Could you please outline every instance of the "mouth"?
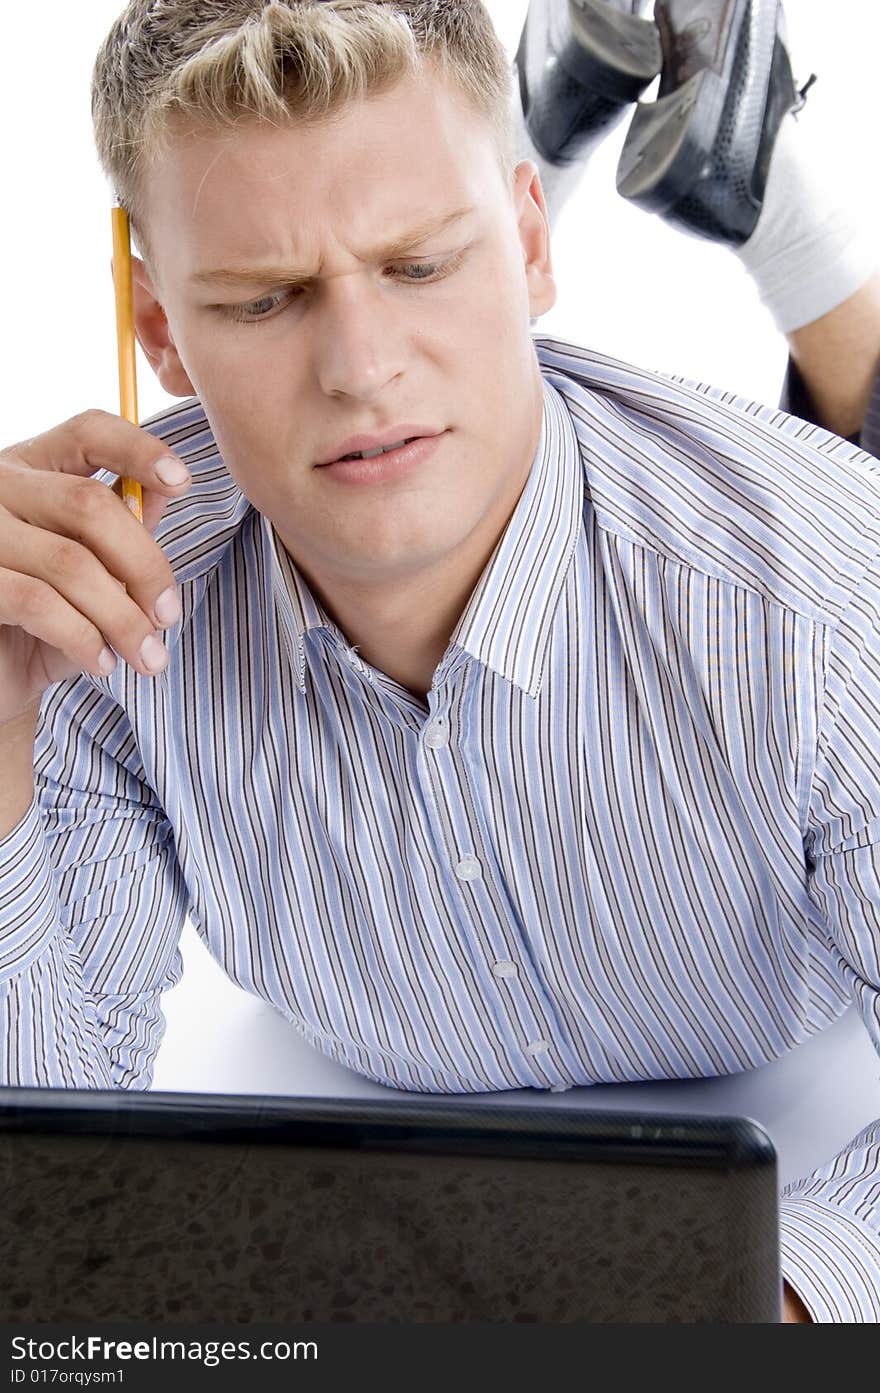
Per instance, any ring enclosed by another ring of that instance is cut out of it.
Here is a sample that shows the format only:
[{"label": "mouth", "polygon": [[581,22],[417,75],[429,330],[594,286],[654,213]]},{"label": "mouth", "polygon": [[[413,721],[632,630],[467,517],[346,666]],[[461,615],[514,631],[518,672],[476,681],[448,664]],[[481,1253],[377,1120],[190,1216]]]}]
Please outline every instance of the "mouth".
[{"label": "mouth", "polygon": [[394,444],[378,445],[375,450],[352,450],[350,454],[341,454],[340,460],[377,460],[381,454],[391,454],[391,450],[401,450],[404,446],[418,440],[420,436],[407,436],[406,440],[395,440]]},{"label": "mouth", "polygon": [[[378,444],[364,443],[316,467],[338,484],[353,485],[373,485],[400,480],[414,474],[423,466],[427,467],[448,432],[438,432],[401,434],[397,439]],[[344,442],[352,446],[355,441]]]},{"label": "mouth", "polygon": [[339,461],[333,461],[333,463],[353,460],[370,459],[376,458],[384,454],[388,454],[422,437],[412,436],[398,441],[386,446],[360,451],[355,451],[339,457]]},{"label": "mouth", "polygon": [[382,432],[353,434],[347,438],[339,441],[318,461],[316,467],[321,468],[346,463],[374,460],[401,450],[423,439],[430,439],[442,433],[432,426],[403,422]]}]

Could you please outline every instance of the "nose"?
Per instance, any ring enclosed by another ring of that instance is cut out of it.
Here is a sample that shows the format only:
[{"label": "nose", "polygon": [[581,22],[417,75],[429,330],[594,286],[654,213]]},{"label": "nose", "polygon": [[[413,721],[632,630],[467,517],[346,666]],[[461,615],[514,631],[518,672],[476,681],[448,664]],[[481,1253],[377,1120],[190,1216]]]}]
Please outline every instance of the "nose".
[{"label": "nose", "polygon": [[377,398],[404,370],[405,341],[388,296],[368,277],[355,274],[341,277],[327,283],[318,314],[318,325],[315,342],[316,370],[321,388],[328,396],[347,397],[368,401]]}]

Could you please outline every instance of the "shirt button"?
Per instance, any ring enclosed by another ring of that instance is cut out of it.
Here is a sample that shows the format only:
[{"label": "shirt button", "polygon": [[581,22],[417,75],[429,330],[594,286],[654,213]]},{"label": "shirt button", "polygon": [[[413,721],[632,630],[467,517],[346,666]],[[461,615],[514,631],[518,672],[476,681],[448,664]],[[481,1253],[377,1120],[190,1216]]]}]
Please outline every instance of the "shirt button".
[{"label": "shirt button", "polygon": [[571,1085],[567,1084],[555,1084],[550,1087],[549,1091],[553,1093],[559,1093],[570,1090]]},{"label": "shirt button", "polygon": [[530,1055],[535,1056],[543,1053],[550,1049],[550,1042],[544,1039],[540,1039],[529,1043],[525,1047],[525,1052]]},{"label": "shirt button", "polygon": [[516,976],[518,973],[517,965],[512,961],[500,960],[493,964],[492,969],[493,974],[499,978],[508,978]]},{"label": "shirt button", "polygon": [[455,870],[458,877],[463,880],[474,880],[481,877],[482,871],[480,862],[475,856],[464,856],[457,864]]},{"label": "shirt button", "polygon": [[427,727],[424,736],[424,742],[427,747],[433,749],[438,749],[449,745],[449,734],[448,730],[442,721],[436,721]]}]

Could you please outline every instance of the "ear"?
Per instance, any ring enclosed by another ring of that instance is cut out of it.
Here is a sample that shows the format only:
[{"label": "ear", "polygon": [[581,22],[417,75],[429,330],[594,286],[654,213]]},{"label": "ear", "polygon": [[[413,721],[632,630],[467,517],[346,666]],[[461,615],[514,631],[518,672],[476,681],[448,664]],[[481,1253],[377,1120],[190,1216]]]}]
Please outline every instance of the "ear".
[{"label": "ear", "polygon": [[184,397],[197,394],[180,358],[173,340],[165,313],[145,264],[140,258],[132,256],[132,290],[133,312],[136,337],[162,386],[171,395]]},{"label": "ear", "polygon": [[513,197],[525,265],[530,307],[530,315],[533,319],[549,310],[556,302],[556,289],[551,259],[549,218],[537,167],[530,161],[522,161],[516,167],[513,178]]}]

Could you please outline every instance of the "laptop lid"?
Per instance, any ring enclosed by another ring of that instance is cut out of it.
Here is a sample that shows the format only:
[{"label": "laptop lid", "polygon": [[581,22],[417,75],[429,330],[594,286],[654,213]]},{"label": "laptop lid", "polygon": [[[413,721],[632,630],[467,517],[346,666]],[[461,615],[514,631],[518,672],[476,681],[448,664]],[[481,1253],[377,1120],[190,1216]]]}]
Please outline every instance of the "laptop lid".
[{"label": "laptop lid", "polygon": [[766,1132],[750,1118],[600,1112],[406,1095],[386,1101],[4,1088],[0,1099],[0,1321],[105,1320],[271,1322],[777,1322],[781,1313],[776,1152]]}]

